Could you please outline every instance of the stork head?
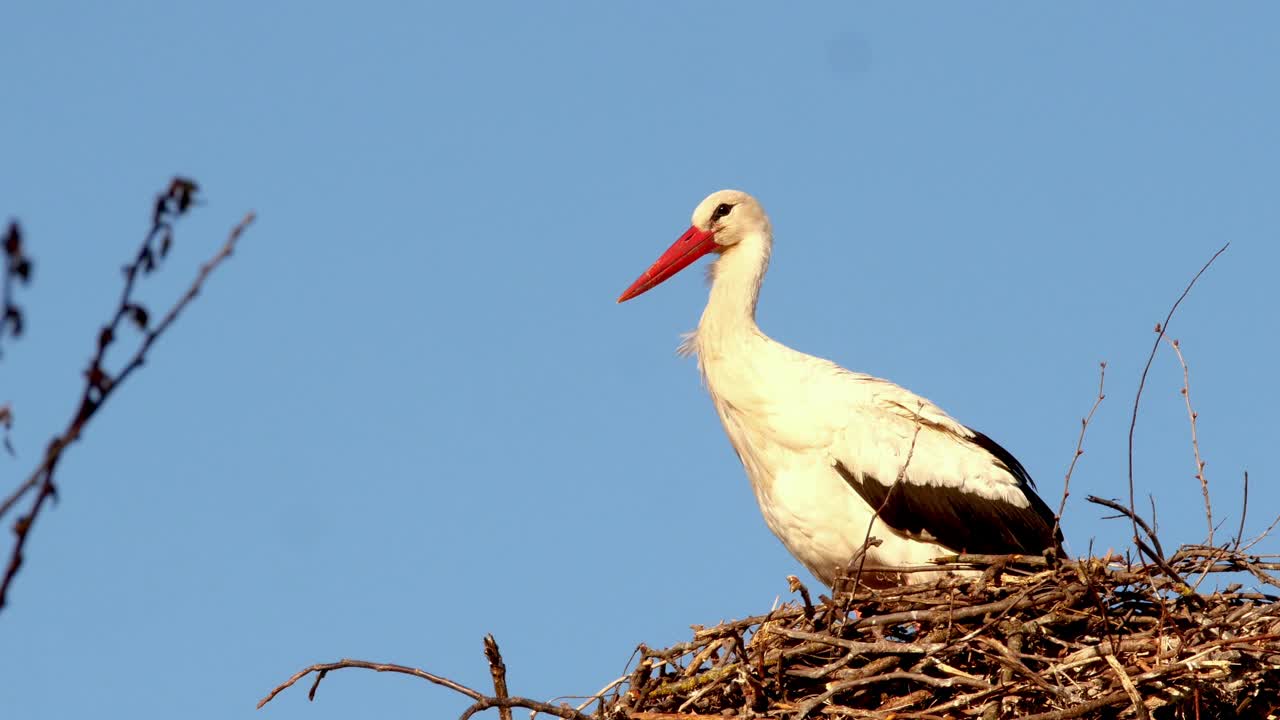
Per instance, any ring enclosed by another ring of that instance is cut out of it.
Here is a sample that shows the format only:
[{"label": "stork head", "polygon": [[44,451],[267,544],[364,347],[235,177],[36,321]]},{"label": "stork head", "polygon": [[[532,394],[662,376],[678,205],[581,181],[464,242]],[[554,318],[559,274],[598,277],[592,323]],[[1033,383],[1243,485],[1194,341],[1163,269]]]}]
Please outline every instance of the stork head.
[{"label": "stork head", "polygon": [[761,206],[750,194],[736,190],[720,190],[708,196],[694,209],[691,227],[648,269],[618,298],[619,303],[633,298],[657,286],[709,252],[726,253],[746,237],[769,233],[770,223]]}]

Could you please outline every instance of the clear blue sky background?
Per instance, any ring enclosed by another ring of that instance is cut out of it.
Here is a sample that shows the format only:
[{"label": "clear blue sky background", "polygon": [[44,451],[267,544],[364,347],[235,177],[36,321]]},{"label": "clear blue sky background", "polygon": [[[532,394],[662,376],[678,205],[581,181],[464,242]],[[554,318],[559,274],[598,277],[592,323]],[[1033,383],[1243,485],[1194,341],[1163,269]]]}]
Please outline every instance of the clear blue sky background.
[{"label": "clear blue sky background", "polygon": [[[238,253],[61,466],[62,502],[42,518],[0,624],[0,713],[12,718],[127,717],[236,718],[449,717],[464,700],[415,680],[350,670],[329,677],[310,707],[300,687],[255,715],[255,700],[304,664],[347,657],[411,663],[487,688],[480,637],[494,631],[506,652],[513,692],[536,697],[589,693],[622,673],[634,646],[682,640],[689,626],[767,610],[799,567],[768,532],[691,363],[673,355],[678,334],[695,326],[706,292],[697,270],[624,307],[613,299],[685,228],[693,206],[709,191],[732,186],[757,194],[773,217],[778,240],[758,319],[776,339],[909,386],[1013,450],[1054,505],[1104,359],[1109,392],[1089,435],[1065,521],[1071,551],[1127,547],[1128,524],[1103,520],[1083,495],[1123,496],[1128,415],[1154,326],[1192,274],[1226,240],[1233,245],[1197,287],[1172,325],[1190,360],[1202,445],[1220,516],[1235,530],[1243,470],[1253,477],[1251,532],[1280,506],[1275,456],[1280,127],[1278,7],[1270,4],[1192,5],[806,5],[785,10],[742,3],[363,3],[6,3],[0,13],[0,215],[21,218],[38,266],[26,303],[30,332],[0,360],[0,399],[14,402],[18,460],[0,459],[5,487],[24,475],[71,411],[96,330],[119,289],[119,268],[145,230],[150,200],[175,172],[198,179],[207,202],[181,228],[172,264],[143,291],[155,306],[173,295],[246,209],[261,214]],[[1167,542],[1200,541],[1204,526],[1175,357],[1162,351],[1153,368],[1136,438],[1139,492],[1154,494]]]}]

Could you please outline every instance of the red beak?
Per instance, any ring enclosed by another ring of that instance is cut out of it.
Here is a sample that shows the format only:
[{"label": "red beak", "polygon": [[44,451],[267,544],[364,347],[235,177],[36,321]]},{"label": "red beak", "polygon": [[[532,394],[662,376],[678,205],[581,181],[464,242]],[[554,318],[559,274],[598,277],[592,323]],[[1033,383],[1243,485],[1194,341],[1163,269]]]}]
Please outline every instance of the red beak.
[{"label": "red beak", "polygon": [[669,247],[655,263],[637,278],[618,299],[619,304],[644,293],[660,284],[717,247],[713,232],[700,229],[695,226],[690,228],[673,244]]}]

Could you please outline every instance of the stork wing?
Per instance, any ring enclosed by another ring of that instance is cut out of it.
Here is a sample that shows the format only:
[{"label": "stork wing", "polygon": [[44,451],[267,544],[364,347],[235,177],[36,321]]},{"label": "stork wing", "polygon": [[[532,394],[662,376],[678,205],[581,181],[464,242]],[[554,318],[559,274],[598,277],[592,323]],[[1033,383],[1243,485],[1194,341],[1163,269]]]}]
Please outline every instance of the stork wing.
[{"label": "stork wing", "polygon": [[1031,476],[1012,454],[985,435],[956,422],[936,406],[891,383],[866,377],[864,388],[871,393],[870,402],[862,405],[872,416],[846,427],[833,459],[837,471],[888,526],[908,536],[961,552],[998,554],[1011,553],[1037,554],[1060,546],[1061,532],[1055,533],[1054,514],[1035,492]]}]

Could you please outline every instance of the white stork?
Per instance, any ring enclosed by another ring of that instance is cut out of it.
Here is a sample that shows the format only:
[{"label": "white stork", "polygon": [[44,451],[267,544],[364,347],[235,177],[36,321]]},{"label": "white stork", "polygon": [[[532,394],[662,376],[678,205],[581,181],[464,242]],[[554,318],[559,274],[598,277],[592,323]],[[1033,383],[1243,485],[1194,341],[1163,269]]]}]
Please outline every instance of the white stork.
[{"label": "white stork", "polygon": [[[726,190],[709,195],[694,210],[691,227],[617,299],[622,303],[653,288],[709,252],[720,255],[712,267],[710,297],[697,329],[680,348],[697,354],[700,370],[725,430],[748,475],[766,523],[789,551],[822,582],[832,586],[870,535],[882,541],[866,553],[867,578],[880,585],[895,582],[894,568],[927,565],[931,559],[956,552],[1037,554],[1060,547],[1053,513],[1036,494],[1027,471],[1011,454],[988,437],[957,422],[932,403],[888,381],[843,369],[831,362],[793,350],[767,337],[754,322],[758,293],[769,262],[772,240],[771,223],[758,202],[745,192]],[[930,574],[912,573],[906,579],[925,580]]]}]

